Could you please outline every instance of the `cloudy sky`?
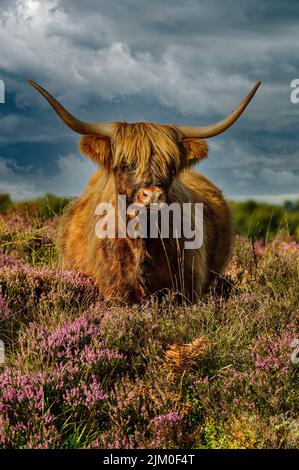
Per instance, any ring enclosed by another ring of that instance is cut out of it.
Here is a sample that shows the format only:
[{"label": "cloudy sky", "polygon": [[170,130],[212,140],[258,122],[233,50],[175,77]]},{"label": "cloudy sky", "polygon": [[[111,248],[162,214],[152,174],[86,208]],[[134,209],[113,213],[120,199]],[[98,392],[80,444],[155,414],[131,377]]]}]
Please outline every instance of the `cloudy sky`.
[{"label": "cloudy sky", "polygon": [[5,82],[5,103],[0,105],[0,191],[7,191],[19,199],[33,197],[50,191],[58,194],[77,195],[83,190],[95,167],[77,151],[78,136],[64,126],[40,95],[25,82],[30,78],[42,84],[74,114],[85,120],[125,120],[129,122],[144,120],[185,124],[206,124],[222,118],[244,97],[257,80],[262,80],[262,85],[246,111],[234,126],[225,133],[209,140],[209,158],[201,164],[199,169],[221,188],[227,197],[238,199],[253,197],[261,200],[281,202],[286,199],[299,198],[299,104],[292,104],[290,82],[299,77],[299,3],[295,0],[225,0],[105,0],[0,0],[0,78]]}]

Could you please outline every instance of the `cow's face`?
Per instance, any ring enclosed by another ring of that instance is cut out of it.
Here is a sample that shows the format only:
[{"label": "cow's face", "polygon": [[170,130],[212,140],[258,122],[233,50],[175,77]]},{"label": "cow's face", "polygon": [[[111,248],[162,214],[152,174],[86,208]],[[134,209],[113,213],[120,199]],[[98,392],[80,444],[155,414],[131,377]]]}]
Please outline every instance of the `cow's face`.
[{"label": "cow's face", "polygon": [[117,123],[113,134],[111,138],[88,135],[81,138],[80,145],[80,150],[103,167],[110,173],[114,173],[117,192],[126,195],[129,203],[136,202],[146,205],[153,203],[167,202],[169,190],[175,180],[181,172],[207,156],[208,151],[207,144],[199,139],[183,139],[175,127],[142,122],[137,124]]}]

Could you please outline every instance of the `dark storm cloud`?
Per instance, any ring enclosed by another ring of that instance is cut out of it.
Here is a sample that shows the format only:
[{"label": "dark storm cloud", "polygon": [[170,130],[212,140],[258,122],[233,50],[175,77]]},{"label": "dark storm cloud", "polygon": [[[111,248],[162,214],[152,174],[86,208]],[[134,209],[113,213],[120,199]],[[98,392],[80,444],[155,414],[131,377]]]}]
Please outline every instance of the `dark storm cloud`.
[{"label": "dark storm cloud", "polygon": [[298,119],[299,107],[290,102],[290,81],[299,76],[297,44],[299,4],[294,1],[198,1],[154,0],[150,2],[138,0],[105,1],[93,0],[9,0],[1,3],[3,13],[0,19],[0,76],[5,80],[9,98],[5,105],[0,105],[0,157],[4,163],[0,169],[0,183],[20,197],[49,190],[72,193],[82,189],[93,166],[77,155],[76,137],[62,125],[37,94],[23,83],[28,76],[42,83],[61,99],[63,103],[82,118],[92,120],[147,120],[184,123],[207,123],[220,118],[239,102],[258,78],[263,80],[262,87],[238,123],[226,133],[210,141],[210,158],[201,165],[202,171],[220,186],[228,196],[238,197],[256,195],[274,196],[281,199],[299,194],[298,160],[299,156]]}]

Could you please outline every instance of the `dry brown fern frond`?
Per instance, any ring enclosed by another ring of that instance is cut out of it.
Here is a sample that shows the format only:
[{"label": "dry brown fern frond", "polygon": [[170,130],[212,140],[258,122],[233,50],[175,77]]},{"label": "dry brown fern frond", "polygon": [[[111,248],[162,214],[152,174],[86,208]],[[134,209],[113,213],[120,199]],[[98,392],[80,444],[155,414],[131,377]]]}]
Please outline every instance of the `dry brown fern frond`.
[{"label": "dry brown fern frond", "polygon": [[210,344],[208,340],[204,337],[199,337],[189,343],[181,345],[177,343],[171,345],[165,354],[166,358],[166,363],[167,367],[177,372],[181,372],[185,370],[189,369],[196,364],[196,360],[200,355],[204,354]]}]

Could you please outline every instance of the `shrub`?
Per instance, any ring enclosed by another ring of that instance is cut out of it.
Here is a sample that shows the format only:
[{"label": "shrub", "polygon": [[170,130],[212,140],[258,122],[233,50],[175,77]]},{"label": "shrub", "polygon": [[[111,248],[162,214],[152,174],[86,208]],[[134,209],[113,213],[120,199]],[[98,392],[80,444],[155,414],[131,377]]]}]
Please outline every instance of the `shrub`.
[{"label": "shrub", "polygon": [[289,234],[295,236],[299,241],[299,200],[295,203],[290,202],[286,202],[284,206],[278,206],[262,203],[257,203],[254,201],[247,201],[243,202],[230,202],[235,230],[238,234],[255,239],[262,239],[265,241],[272,241],[280,232]]},{"label": "shrub", "polygon": [[13,205],[13,204],[10,198],[9,194],[5,193],[0,193],[0,214],[6,214],[12,209]]}]

